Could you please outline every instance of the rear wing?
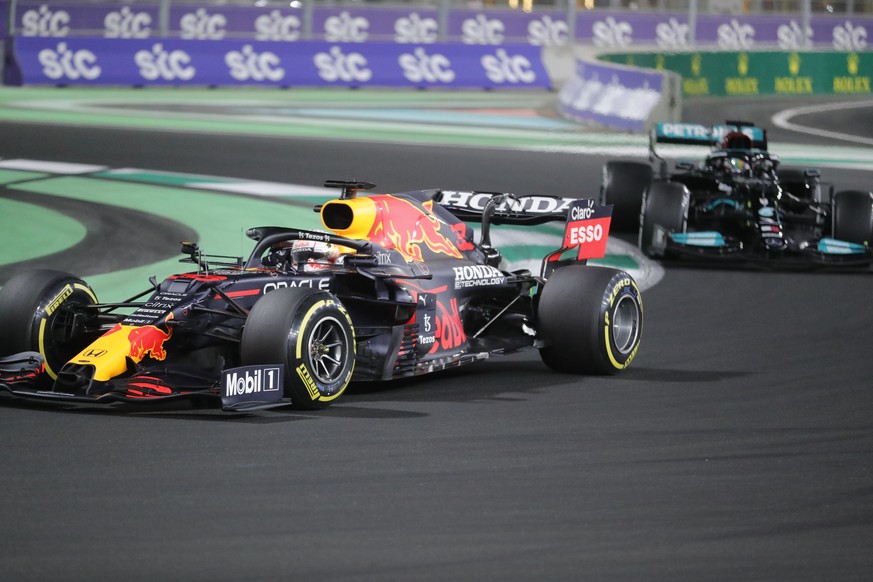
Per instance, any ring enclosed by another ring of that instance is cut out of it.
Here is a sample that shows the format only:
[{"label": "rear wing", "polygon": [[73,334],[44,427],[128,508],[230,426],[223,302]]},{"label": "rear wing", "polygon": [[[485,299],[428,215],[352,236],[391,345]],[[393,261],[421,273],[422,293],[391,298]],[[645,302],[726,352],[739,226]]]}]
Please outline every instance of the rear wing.
[{"label": "rear wing", "polygon": [[713,147],[719,144],[729,132],[742,132],[751,139],[753,149],[767,150],[767,136],[765,130],[748,122],[734,121],[729,121],[724,124],[710,126],[691,123],[658,123],[652,130],[650,138],[650,146],[653,150],[656,143],[671,144],[697,145]]},{"label": "rear wing", "polygon": [[[540,275],[546,280],[554,269],[573,263],[585,264],[588,259],[601,258],[605,255],[613,205],[599,206],[592,199],[537,195],[516,195],[507,193],[440,191],[434,199],[444,209],[456,217],[466,222],[478,222],[482,224],[480,245],[486,252],[491,249],[490,224],[534,225],[549,222],[565,222],[563,241],[561,247],[544,256]],[[566,256],[571,250],[573,255]]]}]

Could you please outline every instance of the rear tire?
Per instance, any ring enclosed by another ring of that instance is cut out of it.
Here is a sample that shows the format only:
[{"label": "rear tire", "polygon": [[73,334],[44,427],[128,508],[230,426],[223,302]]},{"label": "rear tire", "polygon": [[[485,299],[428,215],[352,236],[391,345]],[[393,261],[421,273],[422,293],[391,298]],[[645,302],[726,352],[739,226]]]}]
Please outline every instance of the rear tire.
[{"label": "rear tire", "polygon": [[602,204],[610,204],[614,206],[612,216],[611,229],[617,232],[634,232],[639,226],[641,205],[645,191],[649,186],[652,180],[652,167],[646,163],[626,161],[610,161],[603,166],[600,199]]},{"label": "rear tire", "polygon": [[640,291],[632,277],[626,272],[604,267],[569,266],[555,270],[544,286],[537,310],[538,332],[547,345],[540,349],[541,358],[546,365],[559,372],[596,374],[614,374],[627,367],[635,357],[641,338],[643,323],[643,310]]},{"label": "rear tire", "polygon": [[648,257],[659,258],[665,256],[666,233],[686,231],[690,198],[690,194],[683,184],[665,181],[657,181],[652,183],[643,200],[643,209],[640,229],[639,246]]},{"label": "rear tire", "polygon": [[859,244],[870,244],[873,240],[873,193],[861,191],[843,191],[835,193],[834,199],[833,238]]},{"label": "rear tire", "polygon": [[284,396],[291,399],[293,406],[305,409],[320,409],[329,406],[343,394],[352,376],[355,360],[355,338],[351,320],[342,304],[332,295],[323,291],[295,288],[283,288],[268,293],[254,305],[243,329],[240,348],[241,365],[280,364],[284,365]]},{"label": "rear tire", "polygon": [[9,280],[0,290],[0,356],[29,351],[39,352],[44,358],[46,371],[53,380],[62,366],[98,336],[99,332],[88,333],[84,327],[86,317],[82,306],[96,304],[97,298],[90,286],[82,280],[67,273],[53,270],[34,270],[20,273]]}]

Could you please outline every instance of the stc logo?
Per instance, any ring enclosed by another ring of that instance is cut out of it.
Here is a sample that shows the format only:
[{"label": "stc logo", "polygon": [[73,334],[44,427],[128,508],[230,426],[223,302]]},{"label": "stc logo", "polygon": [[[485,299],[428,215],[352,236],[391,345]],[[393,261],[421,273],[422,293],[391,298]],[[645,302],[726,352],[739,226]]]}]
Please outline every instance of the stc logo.
[{"label": "stc logo", "polygon": [[867,32],[865,28],[861,26],[856,26],[847,20],[845,25],[834,27],[833,32],[833,46],[835,50],[844,50],[848,51],[861,50],[865,50],[867,46]]},{"label": "stc logo", "polygon": [[424,48],[419,47],[414,50],[413,54],[405,53],[400,56],[398,60],[406,79],[414,83],[426,82],[431,83],[451,83],[455,78],[455,74],[451,67],[451,61],[445,56],[440,54],[428,55]]},{"label": "stc logo", "polygon": [[560,46],[566,44],[569,39],[569,29],[566,22],[559,20],[553,20],[550,16],[545,16],[541,19],[533,20],[528,24],[528,38],[529,44],[537,46]]},{"label": "stc logo", "polygon": [[499,20],[495,20],[488,19],[486,15],[479,14],[473,19],[467,19],[462,22],[463,43],[470,44],[498,45],[503,43],[504,37],[503,33],[505,29],[504,24]]},{"label": "stc logo", "polygon": [[497,84],[530,84],[536,81],[536,74],[531,69],[531,64],[529,60],[521,55],[511,56],[503,49],[497,49],[494,55],[486,55],[482,57],[481,63],[489,80]]},{"label": "stc logo", "polygon": [[38,59],[43,68],[43,74],[53,80],[77,80],[81,79],[94,80],[101,76],[101,67],[97,65],[97,57],[93,52],[84,49],[77,51],[69,49],[64,41],[57,45],[57,50],[43,49],[38,54]]},{"label": "stc logo", "polygon": [[689,24],[681,23],[675,18],[670,18],[665,22],[661,22],[656,25],[656,42],[658,47],[669,49],[683,49],[688,47]]},{"label": "stc logo", "polygon": [[186,81],[193,79],[196,74],[196,69],[190,65],[191,59],[187,53],[181,50],[165,51],[162,45],[158,43],[153,46],[151,51],[142,50],[135,53],[134,60],[139,69],[140,76],[148,81],[162,80],[171,81],[175,80]]},{"label": "stc logo", "polygon": [[810,47],[812,44],[813,31],[811,27],[807,27],[806,34],[803,33],[801,25],[796,20],[791,20],[789,24],[780,25],[777,30],[777,36],[778,46],[784,50],[796,50]]},{"label": "stc logo", "polygon": [[109,12],[104,19],[104,38],[149,38],[151,31],[150,26],[152,23],[152,19],[151,15],[145,12],[132,12],[129,7],[125,6],[118,11]]},{"label": "stc logo", "polygon": [[224,38],[226,32],[225,27],[227,23],[226,17],[221,14],[209,14],[206,9],[201,8],[192,13],[187,13],[182,16],[179,21],[181,32],[181,38],[186,39],[209,40],[220,40]]},{"label": "stc logo", "polygon": [[431,18],[421,18],[418,13],[412,12],[407,17],[403,17],[396,20],[394,25],[395,37],[395,41],[399,43],[433,43],[437,41],[438,24],[437,21]]},{"label": "stc logo", "polygon": [[278,10],[273,10],[267,15],[262,15],[256,18],[254,25],[255,27],[255,40],[278,41],[297,41],[300,35],[301,22],[299,18],[293,15],[285,16]]},{"label": "stc logo", "polygon": [[628,22],[622,21],[617,21],[614,17],[610,16],[604,21],[597,21],[592,25],[593,43],[599,47],[625,47],[631,45],[633,40],[633,28]]},{"label": "stc logo", "polygon": [[322,52],[316,54],[313,61],[319,72],[319,76],[324,80],[330,82],[340,81],[347,82],[368,82],[372,77],[372,71],[367,68],[367,59],[359,53],[351,53],[347,55],[343,53],[341,47],[333,46],[328,53]]},{"label": "stc logo", "polygon": [[735,19],[731,19],[730,24],[722,24],[717,29],[718,44],[720,48],[728,50],[744,50],[751,49],[755,43],[754,39],[755,33],[755,28],[748,24],[741,24]]},{"label": "stc logo", "polygon": [[70,14],[62,10],[52,12],[47,5],[41,5],[38,10],[29,10],[24,12],[22,16],[22,36],[31,37],[66,37],[69,32]]},{"label": "stc logo", "polygon": [[368,20],[362,17],[352,17],[348,12],[344,11],[337,16],[327,18],[324,23],[325,39],[330,42],[363,42],[367,41],[369,24]]},{"label": "stc logo", "polygon": [[279,81],[285,78],[285,70],[279,66],[281,62],[278,56],[270,52],[256,53],[250,45],[244,45],[241,51],[232,51],[225,54],[225,62],[228,67],[230,75],[238,81]]}]

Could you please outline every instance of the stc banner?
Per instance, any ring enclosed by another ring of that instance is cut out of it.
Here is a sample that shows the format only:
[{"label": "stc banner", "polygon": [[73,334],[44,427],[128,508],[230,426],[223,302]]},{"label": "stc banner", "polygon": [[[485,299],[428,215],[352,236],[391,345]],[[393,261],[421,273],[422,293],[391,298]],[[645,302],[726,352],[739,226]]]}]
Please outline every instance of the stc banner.
[{"label": "stc banner", "polygon": [[183,85],[218,86],[251,85],[278,86],[404,87],[525,88],[549,89],[551,81],[542,63],[540,48],[527,45],[475,46],[460,44],[432,44],[422,45],[374,42],[363,44],[302,41],[294,43],[233,40],[207,41],[170,39],[38,38],[19,38],[14,41],[15,58],[22,83],[26,85]]},{"label": "stc banner", "polygon": [[[644,45],[666,50],[692,49],[687,13],[581,10],[576,13],[576,38],[571,40],[566,10],[538,10],[527,14],[521,10],[453,8],[449,11],[444,40],[474,45],[528,44],[535,46],[566,45],[573,41],[601,48],[622,48]],[[873,21],[871,17],[814,14],[806,31],[799,15],[698,15],[694,42],[724,50],[799,49],[812,47],[848,51],[866,50]],[[103,3],[66,1],[46,2],[19,0],[16,5],[16,35],[28,37],[101,36],[107,38],[150,38],[159,37],[159,3],[137,2]],[[302,41],[303,9],[287,5],[255,6],[188,2],[172,4],[169,11],[168,36],[193,40],[221,40]],[[379,6],[341,7],[320,5],[312,8],[312,40],[342,43],[360,43],[378,41],[414,44],[430,44],[440,41],[438,10],[424,7],[384,8]],[[0,11],[5,19],[8,0],[0,0]]]}]

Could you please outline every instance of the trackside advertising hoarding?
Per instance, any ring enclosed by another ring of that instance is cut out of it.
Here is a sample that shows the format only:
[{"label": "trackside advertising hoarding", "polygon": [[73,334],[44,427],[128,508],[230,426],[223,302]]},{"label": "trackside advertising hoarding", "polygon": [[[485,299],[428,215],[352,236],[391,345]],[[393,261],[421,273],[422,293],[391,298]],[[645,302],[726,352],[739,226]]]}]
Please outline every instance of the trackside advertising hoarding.
[{"label": "trackside advertising hoarding", "polygon": [[[577,60],[575,75],[565,84],[560,93],[558,107],[563,116],[579,121],[592,122],[629,131],[641,131],[647,128],[655,108],[677,88],[668,85],[669,79],[661,72]],[[667,121],[672,117],[665,111],[660,121]]]},{"label": "trackside advertising hoarding", "polygon": [[682,92],[687,97],[703,96],[810,95],[826,94],[835,95],[870,94],[873,75],[873,51],[835,51],[827,52],[783,51],[735,52],[641,53],[603,54],[599,58],[605,61],[679,73],[682,77]]},{"label": "trackside advertising hoarding", "polygon": [[[166,33],[169,37],[196,40],[219,40],[240,39],[270,41],[322,40],[328,42],[389,42],[423,44],[450,41],[471,44],[497,45],[518,43],[536,46],[558,46],[575,42],[602,48],[620,49],[635,46],[656,46],[662,50],[684,50],[692,47],[691,30],[687,13],[580,10],[575,13],[575,40],[571,35],[566,9],[530,11],[503,9],[449,8],[445,32],[439,29],[440,14],[436,8],[418,7],[400,8],[317,5],[312,8],[311,38],[305,38],[303,8],[278,3],[265,6],[188,2],[170,4]],[[873,32],[873,17],[813,15],[805,31],[800,14],[768,15],[744,15],[700,14],[696,21],[694,43],[726,50],[795,49],[811,47],[839,50],[866,50],[869,31]],[[159,2],[118,2],[102,3],[72,0],[56,2],[20,0],[16,3],[15,27],[17,36],[98,36],[110,38],[160,38]]]},{"label": "trackside advertising hoarding", "polygon": [[519,88],[549,89],[552,83],[542,62],[540,48],[526,45],[474,46],[461,44],[337,43],[306,41],[292,43],[231,40],[211,41],[168,39],[116,39],[79,37],[59,38],[15,38],[15,56],[21,83],[27,85],[104,85],[127,86],[163,85],[229,86],[250,85],[274,86],[409,87],[432,88],[436,87],[496,89]]}]

